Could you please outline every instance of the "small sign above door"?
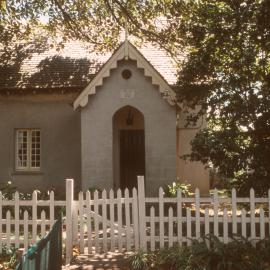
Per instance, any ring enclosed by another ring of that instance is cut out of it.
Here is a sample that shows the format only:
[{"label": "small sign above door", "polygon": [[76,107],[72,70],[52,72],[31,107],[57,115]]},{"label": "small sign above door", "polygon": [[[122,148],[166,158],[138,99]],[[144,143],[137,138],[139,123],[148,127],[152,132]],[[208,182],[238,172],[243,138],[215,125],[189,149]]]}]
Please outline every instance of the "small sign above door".
[{"label": "small sign above door", "polygon": [[125,99],[131,99],[135,97],[135,90],[133,89],[122,89],[120,92],[120,98]]}]

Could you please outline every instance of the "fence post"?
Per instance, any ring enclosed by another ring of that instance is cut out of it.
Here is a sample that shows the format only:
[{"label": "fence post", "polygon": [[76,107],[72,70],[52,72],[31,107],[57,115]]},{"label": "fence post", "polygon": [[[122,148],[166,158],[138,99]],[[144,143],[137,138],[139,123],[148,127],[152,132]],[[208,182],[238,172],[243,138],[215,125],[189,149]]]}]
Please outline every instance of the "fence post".
[{"label": "fence post", "polygon": [[142,250],[146,250],[146,230],[145,211],[145,189],[144,176],[138,176],[138,206],[139,224],[139,239],[140,247]]},{"label": "fence post", "polygon": [[66,179],[66,264],[70,263],[71,259],[72,259],[73,239],[73,214],[74,194],[74,180],[72,179]]}]

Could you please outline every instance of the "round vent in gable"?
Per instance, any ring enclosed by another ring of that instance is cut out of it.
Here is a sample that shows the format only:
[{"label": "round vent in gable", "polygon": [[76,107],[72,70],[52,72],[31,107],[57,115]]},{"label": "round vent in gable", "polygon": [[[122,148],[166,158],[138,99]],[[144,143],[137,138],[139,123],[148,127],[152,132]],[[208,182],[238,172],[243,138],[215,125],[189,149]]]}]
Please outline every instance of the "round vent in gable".
[{"label": "round vent in gable", "polygon": [[126,69],[122,71],[122,77],[127,80],[127,79],[131,78],[132,74],[132,72],[128,69]]}]

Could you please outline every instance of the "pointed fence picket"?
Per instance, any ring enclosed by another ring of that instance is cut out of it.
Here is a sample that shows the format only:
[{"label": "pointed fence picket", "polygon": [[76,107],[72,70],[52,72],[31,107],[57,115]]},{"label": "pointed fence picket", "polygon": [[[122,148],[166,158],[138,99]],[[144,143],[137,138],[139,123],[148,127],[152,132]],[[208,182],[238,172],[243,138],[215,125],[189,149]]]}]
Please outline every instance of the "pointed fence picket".
[{"label": "pointed fence picket", "polygon": [[186,216],[186,221],[187,233],[186,240],[187,238],[186,242],[187,240],[187,245],[190,245],[191,243],[191,210],[190,208],[186,208],[187,215]]},{"label": "pointed fence picket", "polygon": [[258,241],[270,235],[270,217],[269,213],[270,201],[270,189],[266,197],[259,198],[255,196],[255,191],[251,188],[249,197],[237,197],[236,190],[232,190],[231,197],[221,197],[216,189],[210,196],[202,196],[197,188],[194,195],[186,197],[179,189],[175,198],[165,197],[163,188],[159,188],[157,197],[146,196],[144,179],[141,175],[138,179],[138,188],[113,191],[80,192],[76,201],[74,197],[74,182],[71,178],[66,180],[66,199],[61,201],[55,199],[55,193],[51,191],[47,200],[39,200],[37,191],[33,192],[32,197],[28,200],[21,200],[19,193],[15,193],[12,200],[6,200],[0,192],[0,254],[4,246],[28,249],[29,245],[33,244],[48,232],[54,223],[57,214],[56,209],[61,207],[65,209],[65,214],[63,226],[63,240],[66,250],[66,263],[70,262],[74,245],[79,247],[80,252],[87,254],[111,251],[115,252],[132,251],[169,247],[176,244],[185,245],[190,245],[193,239],[197,239],[205,235],[213,234],[226,243],[230,241],[232,237],[245,237],[252,240],[253,245]]},{"label": "pointed fence picket", "polygon": [[219,203],[218,192],[216,188],[214,191],[214,202],[213,206],[214,212],[214,234],[215,236],[219,236],[219,222],[218,218],[219,210]]},{"label": "pointed fence picket", "polygon": [[247,237],[246,228],[246,222],[247,224],[246,219],[246,211],[247,210],[243,209],[241,211],[241,219],[242,233],[242,237],[246,238]]},{"label": "pointed fence picket", "polygon": [[204,221],[205,225],[204,227],[205,231],[205,235],[208,235],[210,231],[209,228],[209,210],[207,207],[205,210],[205,217]]},{"label": "pointed fence picket", "polygon": [[79,194],[79,220],[80,234],[80,238],[79,236],[80,242],[80,252],[83,253],[84,253],[84,224],[83,207],[83,194],[81,191]]},{"label": "pointed fence picket", "polygon": [[9,209],[6,214],[6,236],[7,240],[6,244],[8,249],[10,249],[11,239],[11,224],[10,219],[11,221],[11,215]]},{"label": "pointed fence picket", "polygon": [[260,208],[260,213],[259,211],[260,217],[258,218],[260,218],[259,222],[260,226],[260,238],[261,240],[265,238],[265,217],[263,208]]},{"label": "pointed fence picket", "polygon": [[136,252],[139,248],[139,223],[138,206],[137,191],[134,187],[133,189],[132,194],[133,196],[132,201],[132,205],[133,223],[133,227],[134,237],[133,235],[134,241],[134,247]]},{"label": "pointed fence picket", "polygon": [[[87,231],[88,247],[88,254],[91,254],[92,252],[92,241],[89,241],[90,238],[91,240],[92,234],[92,229],[91,220],[92,216],[90,214],[88,215],[87,216]],[[90,191],[87,191],[86,194],[86,211],[87,213],[91,213],[91,196]]]},{"label": "pointed fence picket", "polygon": [[153,251],[155,250],[155,210],[153,206],[152,206],[150,210],[150,250]]},{"label": "pointed fence picket", "polygon": [[110,215],[110,247],[112,252],[116,251],[115,250],[115,228],[114,224],[115,214],[114,208],[115,210],[114,198],[114,194],[113,190],[110,190],[109,195]]},{"label": "pointed fence picket", "polygon": [[131,248],[131,242],[130,219],[130,205],[129,194],[129,190],[127,189],[126,188],[124,193],[125,195],[125,216],[126,232],[126,246],[127,250],[130,250]]},{"label": "pointed fence picket", "polygon": [[103,190],[102,193],[102,220],[103,240],[102,242],[103,246],[103,252],[107,252],[107,226],[106,221],[107,223],[107,204],[106,199],[107,201],[107,195],[106,190]]},{"label": "pointed fence picket", "polygon": [[168,218],[169,216],[168,225],[168,236],[169,234],[168,241],[169,247],[172,247],[173,243],[173,210],[171,206],[169,209],[169,213],[168,216],[169,214]]},{"label": "pointed fence picket", "polygon": [[[99,250],[99,224],[98,215],[99,211],[98,207],[99,209],[98,202],[98,191],[95,191],[94,194],[94,225],[95,239],[94,237],[95,243],[95,252],[97,253]],[[90,240],[91,242],[91,239]]]},{"label": "pointed fence picket", "polygon": [[46,232],[46,214],[44,210],[42,210],[41,215],[41,238],[45,236]]},{"label": "pointed fence picket", "polygon": [[182,245],[182,235],[183,231],[182,220],[182,194],[180,190],[177,190],[177,238],[179,245]]},{"label": "pointed fence picket", "polygon": [[237,234],[237,208],[236,195],[236,191],[233,187],[232,192],[232,232],[233,234]]},{"label": "pointed fence picket", "polygon": [[32,203],[33,201],[32,210],[32,244],[33,244],[37,242],[37,192],[35,191],[33,192]]},{"label": "pointed fence picket", "polygon": [[19,219],[19,194],[20,193],[16,192],[14,197],[15,199],[15,205],[14,209],[15,207],[14,213],[15,211],[14,215],[15,229],[15,248],[19,248],[19,226],[20,228]]},{"label": "pointed fence picket", "polygon": [[23,241],[24,247],[28,247],[28,225],[29,227],[28,218],[28,213],[25,209],[24,214],[24,218],[23,222],[24,230],[24,243]]},{"label": "pointed fence picket", "polygon": [[226,207],[223,211],[223,241],[224,243],[228,243],[228,221],[227,210]]},{"label": "pointed fence picket", "polygon": [[160,186],[159,193],[159,224],[160,240],[160,248],[163,248],[164,246],[164,203],[163,199],[164,193],[162,188]]}]

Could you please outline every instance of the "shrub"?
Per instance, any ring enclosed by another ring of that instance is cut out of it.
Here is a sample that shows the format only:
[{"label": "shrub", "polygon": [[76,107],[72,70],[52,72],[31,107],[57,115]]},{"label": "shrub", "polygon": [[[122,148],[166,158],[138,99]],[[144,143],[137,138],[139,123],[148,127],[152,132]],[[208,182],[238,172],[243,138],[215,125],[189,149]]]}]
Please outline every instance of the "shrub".
[{"label": "shrub", "polygon": [[12,247],[9,249],[5,246],[2,247],[2,252],[0,255],[0,270],[2,270],[15,269],[15,268],[19,261],[18,258],[17,252],[15,248],[13,247]]},{"label": "shrub", "polygon": [[204,236],[201,240],[194,240],[190,248],[192,254],[190,259],[189,264],[190,269],[207,269],[212,270],[217,269],[224,270],[235,269],[233,270],[242,269],[247,269],[247,256],[249,257],[251,249],[253,250],[252,244],[245,239],[236,240],[235,239],[227,244],[225,244],[218,239],[218,237],[212,235]]},{"label": "shrub", "polygon": [[255,245],[250,241],[244,238],[237,239],[233,238],[229,243],[225,244],[217,237],[212,235],[208,235],[198,240],[193,240],[191,246],[187,247],[181,247],[178,245],[170,248],[166,248],[149,253],[140,251],[131,258],[131,269],[136,270],[206,270],[270,270],[270,239],[265,239],[259,242]]},{"label": "shrub", "polygon": [[99,188],[94,186],[92,186],[88,188],[88,192],[89,190],[92,195],[95,191],[98,191],[98,193],[102,192],[102,189]]},{"label": "shrub", "polygon": [[158,262],[156,263],[158,267],[158,269],[170,270],[174,270],[178,269],[181,270],[185,270],[188,265],[191,254],[190,249],[187,247],[182,247],[178,245],[169,248],[165,248],[161,250],[160,251],[157,257],[158,257]]},{"label": "shrub", "polygon": [[131,269],[136,270],[144,270],[151,269],[150,267],[152,262],[150,257],[151,257],[150,253],[144,252],[143,250],[139,250],[138,252],[131,257],[130,261]]},{"label": "shrub", "polygon": [[190,256],[191,256],[190,249],[186,247],[180,247],[178,244],[177,246],[166,248],[153,252],[148,253],[144,251],[140,250],[139,252],[132,256],[130,261],[131,269],[136,270],[155,270],[153,269],[160,270],[178,270],[176,269],[182,270],[186,269]]},{"label": "shrub", "polygon": [[9,200],[13,199],[14,194],[17,188],[15,188],[17,187],[12,185],[11,181],[9,181],[5,183],[0,183],[0,190],[4,199]]},{"label": "shrub", "polygon": [[192,195],[193,193],[191,191],[191,185],[186,183],[174,182],[171,184],[165,185],[164,188],[164,195],[167,197],[177,197],[177,191],[179,188],[180,192],[181,190],[182,196],[187,197]]}]

